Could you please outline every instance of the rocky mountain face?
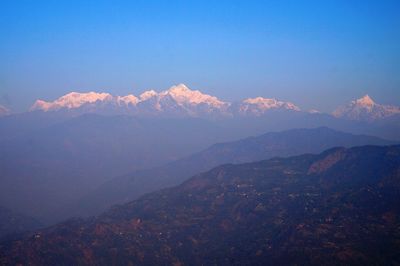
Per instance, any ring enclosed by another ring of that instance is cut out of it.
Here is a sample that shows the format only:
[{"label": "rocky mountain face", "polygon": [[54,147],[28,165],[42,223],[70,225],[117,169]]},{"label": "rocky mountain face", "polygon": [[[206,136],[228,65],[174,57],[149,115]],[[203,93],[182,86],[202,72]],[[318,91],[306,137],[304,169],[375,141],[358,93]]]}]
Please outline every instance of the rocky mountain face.
[{"label": "rocky mountain face", "polygon": [[233,163],[242,163],[269,159],[273,157],[285,157],[309,153],[319,153],[327,149],[335,147],[347,147],[367,145],[391,145],[393,142],[374,137],[340,132],[325,127],[309,129],[296,129],[279,132],[273,132],[254,137],[245,138],[237,141],[215,144],[205,150],[167,164],[163,166],[145,170],[137,171],[118,177],[106,182],[78,201],[74,209],[79,210],[77,215],[81,216],[97,214],[115,204],[121,204],[136,199],[140,196],[159,189],[173,186],[181,183],[191,176],[222,164]]},{"label": "rocky mountain face", "polygon": [[333,112],[333,115],[337,117],[342,118],[353,120],[369,121],[369,122],[390,117],[396,115],[400,115],[400,107],[396,106],[387,105],[383,105],[375,103],[368,95],[366,95],[359,99],[353,101],[346,105],[339,108]]},{"label": "rocky mountain face", "polygon": [[152,265],[161,264],[184,265],[257,265],[273,264],[286,265],[397,265],[400,261],[400,206],[399,202],[400,184],[400,146],[365,146],[348,149],[335,148],[318,155],[303,155],[284,159],[276,158],[265,161],[235,165],[224,165],[194,177],[179,186],[149,194],[135,201],[114,208],[100,216],[86,220],[72,220],[13,241],[0,243],[0,265],[28,264],[33,265]]}]

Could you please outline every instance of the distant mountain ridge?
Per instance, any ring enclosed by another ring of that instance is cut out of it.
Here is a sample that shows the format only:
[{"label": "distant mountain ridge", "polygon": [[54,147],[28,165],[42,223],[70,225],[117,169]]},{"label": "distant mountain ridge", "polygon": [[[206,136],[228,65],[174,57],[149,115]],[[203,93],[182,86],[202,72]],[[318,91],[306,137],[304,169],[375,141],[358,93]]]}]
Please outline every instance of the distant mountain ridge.
[{"label": "distant mountain ridge", "polygon": [[400,146],[364,146],[349,149],[334,148],[317,155],[304,155],[236,165],[223,165],[193,177],[181,185],[146,195],[135,201],[114,208],[97,217],[84,220],[71,220],[47,229],[41,230],[15,241],[0,243],[0,264],[5,265],[207,265],[396,265],[400,263],[400,219],[400,206],[398,196],[400,192]]},{"label": "distant mountain ridge", "polygon": [[[107,181],[119,176],[136,171],[163,165],[202,150],[213,144],[241,139],[251,136],[258,136],[266,132],[286,130],[296,128],[313,128],[321,126],[328,126],[340,131],[378,136],[387,139],[400,140],[400,123],[393,122],[387,131],[383,124],[374,129],[375,125],[347,120],[341,120],[325,114],[313,114],[291,111],[271,110],[260,116],[244,116],[227,119],[211,120],[199,118],[190,118],[138,117],[130,115],[110,115],[92,114],[76,115],[65,112],[30,112],[6,116],[0,119],[0,205],[35,218],[45,224],[52,223],[68,217],[70,212],[59,206],[68,207]],[[143,184],[153,189],[161,184],[152,175],[148,183]],[[188,177],[183,171],[174,182]],[[211,164],[203,164],[210,168],[221,161],[210,161]],[[108,202],[104,202],[100,207],[107,207]],[[136,179],[131,185],[135,186]],[[204,168],[199,171],[208,170]],[[165,183],[171,185],[175,183]]]},{"label": "distant mountain ridge", "polygon": [[137,171],[130,174],[115,178],[107,182],[100,186],[93,192],[81,200],[78,204],[81,210],[80,215],[90,214],[88,213],[96,214],[100,211],[104,210],[112,205],[133,200],[142,195],[155,190],[180,184],[182,182],[189,177],[212,168],[219,165],[229,163],[243,163],[268,159],[275,157],[285,157],[309,153],[319,153],[327,149],[340,146],[345,147],[368,145],[390,145],[396,143],[375,137],[359,135],[355,135],[334,130],[324,127],[310,129],[297,129],[268,133],[255,137],[251,137],[235,141],[216,144],[205,150],[159,167],[146,170]]}]

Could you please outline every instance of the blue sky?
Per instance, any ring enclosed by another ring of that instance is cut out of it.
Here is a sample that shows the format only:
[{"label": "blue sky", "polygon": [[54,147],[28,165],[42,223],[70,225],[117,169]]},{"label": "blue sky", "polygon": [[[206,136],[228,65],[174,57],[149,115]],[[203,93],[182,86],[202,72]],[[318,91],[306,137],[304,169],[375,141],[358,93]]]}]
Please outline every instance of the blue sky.
[{"label": "blue sky", "polygon": [[306,109],[315,108],[324,111],[332,111],[336,106],[367,93],[380,103],[400,104],[400,1],[327,1],[160,1],[26,1],[2,0],[0,6],[0,103],[18,111],[26,110],[38,98],[51,100],[71,91],[104,91],[119,95],[131,93],[137,94],[147,89],[163,90],[177,83],[184,83],[190,87],[219,97],[224,100],[234,101],[247,97],[262,96],[291,101]]}]

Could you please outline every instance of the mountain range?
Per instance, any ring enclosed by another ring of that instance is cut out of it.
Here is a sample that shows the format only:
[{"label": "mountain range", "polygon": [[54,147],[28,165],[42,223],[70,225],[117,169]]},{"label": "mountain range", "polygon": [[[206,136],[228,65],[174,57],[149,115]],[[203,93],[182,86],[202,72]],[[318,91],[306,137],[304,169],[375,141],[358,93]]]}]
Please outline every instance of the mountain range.
[{"label": "mountain range", "polygon": [[[72,92],[52,101],[37,100],[31,108],[30,111],[67,111],[71,113],[80,114],[89,112],[93,113],[110,114],[127,114],[141,116],[193,117],[214,118],[223,118],[241,116],[260,116],[271,110],[282,110],[299,112],[302,111],[299,107],[292,103],[278,100],[274,98],[268,98],[260,97],[244,99],[243,101],[234,103],[223,101],[214,96],[207,95],[197,90],[191,90],[183,84],[179,84],[161,92],[150,90],[144,92],[138,97],[133,95],[121,96],[114,96],[108,93],[98,93],[94,92],[82,93]],[[368,121],[373,121],[389,117],[400,114],[400,107],[394,106],[381,105],[376,103],[367,95],[337,109],[332,113],[335,117],[353,120]],[[316,110],[312,110],[308,113],[320,113]]]},{"label": "mountain range", "polygon": [[[319,152],[326,148],[337,146],[349,146],[371,144],[392,144],[393,142],[373,137],[353,136],[334,131],[314,129],[295,131],[291,134],[285,132],[272,134],[270,138],[265,137],[264,145],[253,151],[255,141],[251,138],[241,142],[237,147],[228,152],[222,153],[224,149],[212,148],[189,159],[192,155],[215,143],[221,143],[243,138],[261,130],[268,133],[268,122],[274,121],[268,116],[264,118],[267,122],[259,123],[259,120],[246,119],[237,124],[226,125],[196,118],[174,119],[160,118],[138,118],[131,116],[105,116],[94,114],[87,114],[67,119],[55,120],[51,113],[30,113],[13,117],[19,120],[14,121],[12,116],[3,118],[0,123],[5,121],[4,128],[11,129],[12,122],[24,121],[26,115],[43,124],[38,128],[34,122],[35,128],[20,135],[9,132],[0,143],[0,205],[34,218],[47,225],[57,222],[76,214],[93,214],[103,210],[114,203],[124,202],[159,188],[175,185],[194,174],[204,171],[221,163],[234,162],[244,162],[243,159],[265,159],[275,156],[284,156],[310,152]],[[275,117],[280,117],[279,121],[284,121],[279,114],[271,113]],[[296,125],[295,121],[283,124]],[[279,128],[274,122],[270,127]],[[263,138],[256,138],[261,144]],[[298,138],[297,144],[292,142]]]},{"label": "mountain range", "polygon": [[74,205],[74,209],[78,210],[77,216],[93,215],[105,210],[115,204],[119,204],[133,200],[144,194],[164,188],[178,185],[191,176],[210,169],[219,165],[230,163],[243,163],[268,159],[275,157],[285,157],[309,153],[319,153],[327,149],[335,147],[347,147],[367,145],[388,145],[396,143],[371,136],[349,134],[333,130],[325,127],[310,129],[295,129],[279,132],[271,132],[255,137],[250,137],[236,141],[216,144],[202,151],[159,167],[138,171],[109,180],[81,199]]},{"label": "mountain range", "polygon": [[310,154],[287,158],[274,158],[270,160],[236,165],[223,165],[195,176],[178,186],[146,195],[137,200],[114,208],[95,218],[70,220],[55,226],[35,232],[19,239],[0,243],[0,265],[165,265],[330,265],[396,265],[400,263],[400,225],[399,221],[400,209],[399,199],[400,189],[400,146],[364,146],[349,149],[334,148],[317,155]]},{"label": "mountain range", "polygon": [[65,110],[80,112],[113,113],[129,114],[149,116],[201,117],[228,117],[234,115],[261,115],[271,109],[283,109],[287,110],[300,111],[300,108],[289,102],[284,102],[273,99],[259,97],[246,99],[239,103],[234,104],[219,100],[217,97],[204,94],[197,90],[191,90],[183,84],[179,84],[159,93],[153,90],[145,91],[138,97],[133,95],[121,96],[116,96],[106,93],[98,93],[94,92],[84,93],[73,92],[63,96],[52,102],[47,102],[39,99],[31,108],[31,111],[39,110],[47,112]]}]

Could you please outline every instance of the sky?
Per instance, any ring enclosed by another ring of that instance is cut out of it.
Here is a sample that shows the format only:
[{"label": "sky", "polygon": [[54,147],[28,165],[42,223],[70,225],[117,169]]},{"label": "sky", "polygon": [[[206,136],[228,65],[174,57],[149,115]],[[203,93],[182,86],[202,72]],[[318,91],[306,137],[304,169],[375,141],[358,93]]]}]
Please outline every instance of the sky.
[{"label": "sky", "polygon": [[138,94],[149,89],[160,91],[179,83],[228,101],[238,101],[244,98],[260,96],[290,101],[305,109],[316,109],[328,112],[351,100],[368,94],[379,103],[400,105],[400,1],[369,0],[321,1],[238,1],[232,0],[204,1],[151,1],[100,1],[1,0],[0,5],[0,103],[18,113],[27,110],[36,99],[53,100],[71,91],[85,92],[89,91],[106,92],[117,95]]}]

